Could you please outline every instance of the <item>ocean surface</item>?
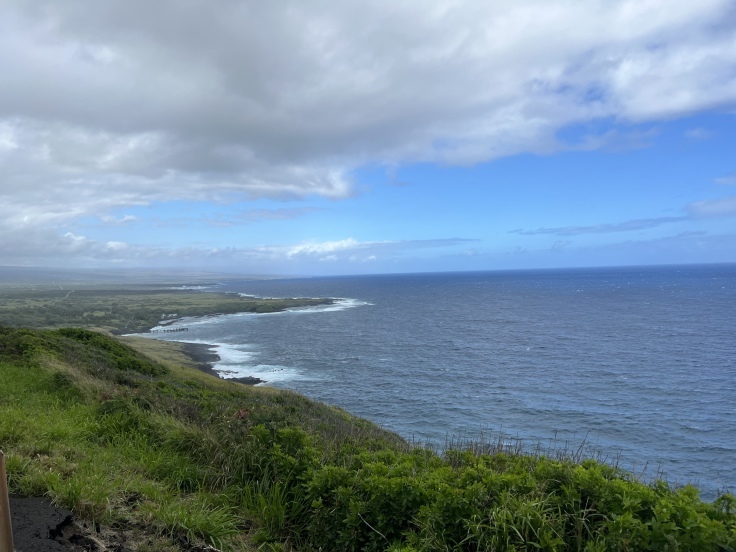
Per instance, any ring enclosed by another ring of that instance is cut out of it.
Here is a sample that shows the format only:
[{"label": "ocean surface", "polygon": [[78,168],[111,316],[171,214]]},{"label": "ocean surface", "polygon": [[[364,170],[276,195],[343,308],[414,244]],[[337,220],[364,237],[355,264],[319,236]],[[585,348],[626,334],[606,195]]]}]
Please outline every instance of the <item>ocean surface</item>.
[{"label": "ocean surface", "polygon": [[519,438],[526,447],[585,449],[648,480],[661,475],[672,484],[696,483],[705,499],[712,499],[724,486],[736,491],[736,265],[612,268],[363,276],[232,282],[203,290],[247,294],[262,297],[339,297],[337,304],[266,315],[243,314],[179,320],[175,325],[189,328],[188,333],[148,333],[148,337],[213,344],[222,360],[214,366],[223,377],[256,376],[277,387],[289,388],[369,419],[408,438],[442,445],[447,439],[505,435],[511,442]]}]

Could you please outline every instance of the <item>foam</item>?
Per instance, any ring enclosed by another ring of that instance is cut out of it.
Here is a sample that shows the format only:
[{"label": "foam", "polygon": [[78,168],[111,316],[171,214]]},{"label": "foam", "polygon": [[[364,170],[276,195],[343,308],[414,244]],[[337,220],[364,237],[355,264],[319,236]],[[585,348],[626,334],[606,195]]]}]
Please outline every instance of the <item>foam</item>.
[{"label": "foam", "polygon": [[234,318],[258,316],[258,313],[244,312],[239,313],[209,315],[198,317],[183,317],[175,319],[173,322],[169,319],[160,321],[158,326],[151,328],[151,331],[169,330],[188,327],[222,323]]},{"label": "foam", "polygon": [[[294,313],[299,314],[321,312],[335,312],[362,306],[373,306],[374,304],[370,302],[347,298],[336,298],[334,303],[329,305],[320,305],[288,308],[281,312],[261,313],[243,312],[239,313],[210,315],[198,317],[184,317],[176,319],[172,322],[171,319],[161,320],[157,326],[151,328],[151,331],[169,330],[187,327],[211,324],[222,323],[234,318],[249,316],[265,316],[282,315],[286,313]],[[254,297],[256,296],[239,293],[238,296],[249,297]]]},{"label": "foam", "polygon": [[167,289],[175,290],[205,290],[214,288],[224,285],[220,283],[215,284],[203,285],[190,285],[174,286]]},{"label": "foam", "polygon": [[349,298],[335,298],[334,303],[327,305],[321,305],[302,307],[296,307],[288,309],[284,312],[297,313],[326,312],[333,312],[345,310],[362,306],[373,306],[373,303]]},{"label": "foam", "polygon": [[306,379],[303,370],[295,367],[279,365],[262,364],[257,361],[259,353],[248,349],[246,345],[239,344],[237,345],[221,343],[210,343],[221,360],[213,363],[213,368],[223,379],[247,377],[256,377],[267,383],[289,381],[297,379]]},{"label": "foam", "polygon": [[233,369],[229,367],[221,370],[216,367],[215,368],[219,375],[224,379],[244,377],[255,377],[261,379],[266,384],[278,383],[287,381],[302,380],[309,379],[304,375],[303,371],[297,368],[279,365],[256,364],[256,365],[238,367]]},{"label": "foam", "polygon": [[[212,363],[213,370],[223,379],[247,377],[255,377],[270,383],[298,380],[312,379],[305,375],[302,369],[287,366],[263,364],[257,362],[258,353],[250,350],[246,344],[230,344],[208,340],[192,339],[184,332],[157,333],[163,330],[172,330],[224,323],[235,318],[250,316],[269,316],[291,314],[300,314],[324,312],[335,312],[358,307],[373,305],[372,303],[349,298],[337,298],[333,304],[291,308],[281,312],[259,314],[246,312],[242,313],[213,315],[198,317],[182,317],[172,322],[168,320],[162,321],[150,331],[156,333],[130,334],[154,339],[210,345],[221,360]],[[239,293],[238,295],[252,297],[252,295]]]},{"label": "foam", "polygon": [[[295,367],[279,365],[271,365],[259,363],[257,359],[260,353],[249,349],[247,344],[231,344],[198,339],[188,339],[184,337],[179,339],[163,339],[168,341],[209,345],[212,351],[219,356],[221,360],[211,363],[213,369],[221,378],[226,379],[248,377],[254,377],[260,379],[265,383],[274,383],[287,381],[312,379],[304,374],[303,370]],[[153,339],[157,339],[157,336],[149,334],[129,334]]]}]

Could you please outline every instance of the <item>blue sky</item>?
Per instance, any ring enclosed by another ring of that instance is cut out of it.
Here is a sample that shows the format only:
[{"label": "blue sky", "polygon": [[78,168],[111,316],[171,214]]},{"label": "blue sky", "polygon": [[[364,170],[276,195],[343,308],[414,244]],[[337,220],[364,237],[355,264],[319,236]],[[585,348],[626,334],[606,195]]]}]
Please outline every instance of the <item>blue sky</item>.
[{"label": "blue sky", "polygon": [[709,0],[695,6],[685,2],[500,2],[406,3],[400,10],[382,2],[353,2],[336,8],[316,1],[278,5],[191,2],[184,11],[167,1],[149,13],[144,2],[112,2],[90,11],[80,2],[9,2],[0,12],[0,200],[0,265],[96,267],[187,267],[256,274],[341,274],[583,266],[731,262],[736,260],[736,13],[733,2]]}]

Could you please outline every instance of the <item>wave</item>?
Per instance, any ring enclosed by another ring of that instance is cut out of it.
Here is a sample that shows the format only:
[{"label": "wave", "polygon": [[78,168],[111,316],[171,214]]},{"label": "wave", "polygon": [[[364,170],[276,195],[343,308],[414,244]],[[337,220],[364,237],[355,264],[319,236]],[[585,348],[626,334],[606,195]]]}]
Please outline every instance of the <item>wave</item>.
[{"label": "wave", "polygon": [[[176,339],[168,337],[161,340],[167,341],[208,345],[213,353],[217,354],[219,360],[210,363],[214,371],[223,379],[254,377],[263,381],[257,385],[277,383],[295,380],[305,380],[316,381],[320,379],[306,374],[304,369],[291,366],[265,364],[258,362],[259,352],[250,349],[248,344],[235,344],[216,342],[204,339]],[[153,339],[159,338],[150,334],[127,334]]]},{"label": "wave", "polygon": [[346,298],[335,298],[333,303],[328,305],[321,305],[302,307],[296,307],[287,309],[283,312],[296,313],[327,312],[333,312],[345,310],[362,306],[373,306],[374,304],[369,302],[356,299]]},{"label": "wave", "polygon": [[195,317],[184,317],[178,318],[173,321],[169,320],[163,320],[156,326],[149,331],[154,332],[162,330],[173,330],[197,326],[223,323],[234,318],[259,316],[257,313],[243,312],[242,313],[226,314],[218,314]]},{"label": "wave", "polygon": [[[298,307],[289,308],[281,312],[332,312],[362,306],[373,306],[373,303],[351,298],[332,298],[333,304]],[[305,297],[276,297],[262,296],[246,293],[237,293],[237,295],[244,298],[259,299],[305,299]],[[306,297],[306,299],[323,299],[320,297]],[[277,313],[267,313],[270,314],[279,314]]]},{"label": "wave", "polygon": [[[210,345],[221,359],[211,365],[222,379],[249,377],[259,378],[268,384],[296,380],[313,380],[314,378],[306,375],[303,369],[291,366],[264,364],[257,361],[259,353],[249,349],[247,344],[232,344],[203,339],[191,338],[185,333],[172,332],[172,330],[224,324],[237,318],[327,312],[334,312],[372,304],[368,302],[349,298],[337,298],[333,304],[290,308],[281,312],[257,314],[248,312],[210,315],[199,317],[184,317],[174,320],[163,320],[156,326],[151,329],[153,333],[139,334],[130,334],[151,338],[158,338],[163,340],[205,344]],[[168,333],[157,333],[166,329]]]},{"label": "wave", "polygon": [[213,352],[219,356],[220,360],[212,363],[212,368],[223,379],[250,377],[255,377],[266,383],[274,383],[307,378],[302,369],[289,366],[263,364],[258,361],[259,353],[248,348],[247,344],[214,343],[196,339],[185,341],[189,343],[198,343],[210,345]]},{"label": "wave", "polygon": [[307,377],[301,369],[286,366],[276,365],[257,364],[248,366],[239,366],[234,369],[218,369],[217,365],[214,368],[223,379],[246,377],[254,377],[263,381],[256,385],[272,384],[297,380],[315,380],[315,378]]},{"label": "wave", "polygon": [[221,283],[215,283],[217,284],[197,285],[189,285],[173,286],[167,289],[178,290],[206,290],[219,287],[225,285]]},{"label": "wave", "polygon": [[163,320],[151,330],[174,329],[191,326],[220,323],[240,317],[265,316],[271,316],[289,314],[296,314],[326,312],[334,312],[362,306],[373,306],[370,302],[347,298],[336,298],[334,303],[327,305],[319,305],[288,308],[280,312],[264,313],[241,312],[239,313],[210,315],[199,317],[184,317],[177,319],[173,322],[169,320]]}]

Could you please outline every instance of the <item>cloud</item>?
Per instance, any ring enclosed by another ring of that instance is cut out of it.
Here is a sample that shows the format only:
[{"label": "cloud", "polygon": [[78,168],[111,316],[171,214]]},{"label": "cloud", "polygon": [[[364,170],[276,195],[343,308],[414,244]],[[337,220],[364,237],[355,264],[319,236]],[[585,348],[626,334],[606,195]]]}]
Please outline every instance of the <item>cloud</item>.
[{"label": "cloud", "polygon": [[710,233],[706,231],[685,231],[670,235],[639,239],[628,239],[603,243],[573,245],[560,249],[545,245],[532,249],[518,247],[510,249],[505,253],[492,255],[494,264],[511,268],[550,268],[592,266],[641,266],[646,265],[706,263],[732,263],[736,252],[736,233]]},{"label": "cloud", "polygon": [[218,201],[253,198],[346,197],[352,193],[351,171],[367,163],[402,164],[417,162],[471,164],[522,152],[547,152],[566,147],[555,134],[567,125],[605,118],[632,122],[653,121],[684,116],[704,109],[736,107],[735,40],[736,17],[731,0],[653,2],[626,0],[581,3],[573,0],[500,2],[473,0],[428,4],[419,0],[396,3],[363,0],[334,4],[318,0],[274,3],[250,1],[223,3],[127,0],[93,3],[76,0],[6,0],[0,8],[0,162],[4,176],[0,188],[3,201],[33,217],[70,218],[120,207],[174,199]]},{"label": "cloud", "polygon": [[119,241],[101,241],[68,232],[61,236],[49,230],[39,230],[29,233],[24,241],[3,240],[3,230],[0,226],[0,257],[6,265],[28,265],[67,266],[72,258],[79,265],[97,266],[101,263],[113,262],[129,266],[249,266],[272,272],[268,267],[281,266],[285,272],[297,270],[306,262],[339,261],[350,263],[361,263],[394,257],[417,250],[461,246],[478,240],[457,238],[441,239],[381,241],[360,241],[350,237],[342,240],[319,242],[306,242],[288,245],[264,245],[253,247],[189,247],[173,248],[131,244]]},{"label": "cloud", "polygon": [[127,243],[116,241],[109,241],[106,243],[106,247],[110,250],[115,251],[120,251],[125,250],[129,248],[129,246]]},{"label": "cloud", "polygon": [[442,239],[412,240],[378,241],[359,241],[353,238],[348,238],[343,240],[319,242],[310,242],[299,244],[288,249],[286,257],[293,258],[315,257],[324,260],[342,260],[346,259],[350,261],[362,260],[375,260],[378,256],[397,255],[409,250],[443,248],[477,242],[479,240],[458,238]]},{"label": "cloud", "polygon": [[[673,217],[665,217],[641,219],[636,219],[614,224],[605,224],[585,226],[573,226],[549,228],[540,228],[533,230],[528,230],[518,229],[509,232],[523,235],[528,235],[549,234],[563,236],[570,236],[586,234],[602,234],[635,231],[656,227],[661,225],[685,221],[690,218],[686,216],[675,216]],[[561,242],[555,242],[564,244],[569,242]]]},{"label": "cloud", "polygon": [[736,195],[728,197],[695,202],[688,205],[688,210],[692,215],[700,217],[725,216],[736,215]]},{"label": "cloud", "polygon": [[136,221],[138,220],[136,216],[132,215],[124,215],[119,218],[109,215],[104,215],[99,217],[101,221],[107,223],[107,224],[120,225]]},{"label": "cloud", "polygon": [[361,243],[352,238],[336,241],[330,241],[319,243],[309,243],[297,245],[288,251],[287,255],[291,257],[303,255],[321,255],[329,253],[333,253],[339,251],[354,250],[369,247],[374,247],[377,245],[385,245],[393,242],[367,242]]},{"label": "cloud", "polygon": [[[380,0],[329,3],[322,0],[286,0],[276,3],[247,0],[240,2],[112,0],[104,2],[33,0],[3,0],[0,7],[0,236],[7,243],[28,244],[28,252],[73,250],[104,259],[119,255],[146,257],[148,249],[107,247],[104,242],[76,241],[64,232],[82,217],[98,217],[111,226],[135,221],[111,215],[132,207],[176,201],[228,204],[262,198],[289,200],[315,196],[341,200],[357,193],[352,175],[363,166],[399,167],[413,163],[469,165],[521,153],[548,153],[564,149],[647,146],[651,135],[635,136],[624,129],[629,123],[654,123],[707,110],[736,108],[736,11],[731,0],[640,2],[633,0],[539,2],[535,0],[488,2],[482,0],[389,2]],[[308,209],[244,210],[239,216],[191,217],[213,225],[230,226],[307,215]],[[561,130],[593,121],[612,121],[625,127],[586,136],[582,142],[567,142]],[[529,231],[568,235],[589,230],[572,228]],[[620,225],[605,225],[592,232],[627,231]],[[719,210],[713,205],[694,205],[694,211]]]},{"label": "cloud", "polygon": [[725,176],[714,179],[714,183],[722,185],[736,185],[736,171]]},{"label": "cloud", "polygon": [[[573,236],[591,234],[609,234],[644,230],[668,224],[690,221],[695,217],[714,217],[736,215],[736,195],[723,198],[693,202],[685,206],[686,215],[628,220],[623,222],[583,226],[571,226],[530,229],[532,230],[517,229],[508,232],[527,236],[540,235]],[[571,242],[558,239],[553,246],[555,250],[567,247]]]},{"label": "cloud", "polygon": [[713,132],[707,129],[700,127],[694,128],[685,131],[684,136],[689,139],[701,141],[711,138],[714,134]]}]

